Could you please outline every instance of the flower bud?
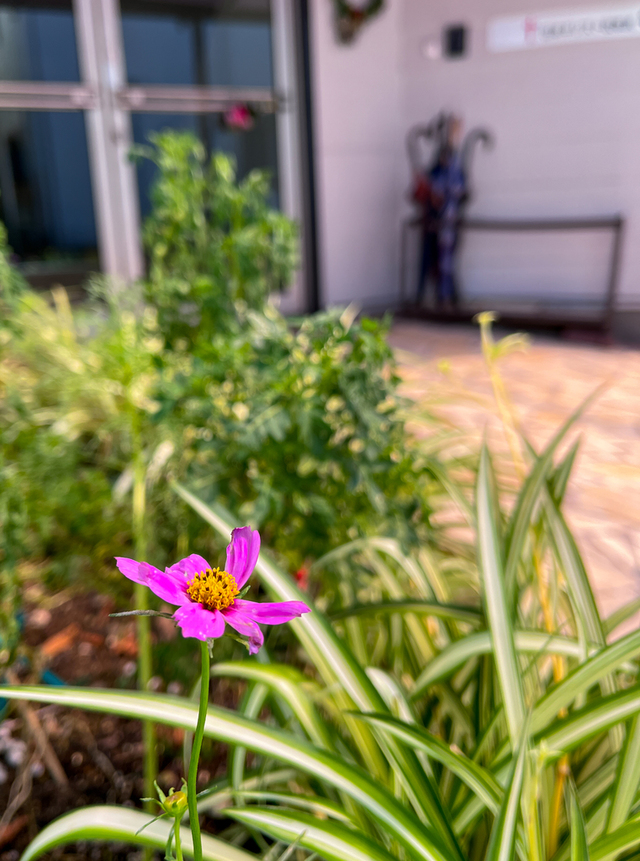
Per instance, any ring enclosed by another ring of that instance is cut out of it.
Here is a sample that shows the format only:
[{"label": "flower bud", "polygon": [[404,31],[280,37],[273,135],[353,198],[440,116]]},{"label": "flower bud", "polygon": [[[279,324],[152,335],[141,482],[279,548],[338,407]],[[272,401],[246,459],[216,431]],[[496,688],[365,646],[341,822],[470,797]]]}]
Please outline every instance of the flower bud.
[{"label": "flower bud", "polygon": [[180,817],[186,810],[188,805],[187,796],[184,791],[177,791],[168,796],[161,804],[164,811],[174,817]]}]

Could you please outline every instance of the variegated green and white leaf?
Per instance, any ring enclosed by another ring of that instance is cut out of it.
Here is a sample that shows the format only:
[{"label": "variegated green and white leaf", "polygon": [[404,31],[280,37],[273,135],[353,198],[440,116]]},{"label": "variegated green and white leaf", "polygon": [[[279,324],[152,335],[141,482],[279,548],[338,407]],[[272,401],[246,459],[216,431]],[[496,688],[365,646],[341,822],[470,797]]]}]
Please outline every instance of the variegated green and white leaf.
[{"label": "variegated green and white leaf", "polygon": [[[41,831],[22,854],[21,861],[33,861],[59,847],[78,841],[116,841],[163,850],[168,840],[172,822],[157,820],[142,830],[139,830],[154,818],[140,811],[114,806],[92,806],[75,810],[55,820]],[[210,861],[256,861],[256,856],[208,835],[202,835],[203,856]],[[182,828],[182,848],[186,855],[192,856],[192,840],[188,828]]]},{"label": "variegated green and white leaf", "polygon": [[[222,708],[210,707],[205,722],[205,736],[230,744],[241,745],[262,755],[282,761],[347,794],[402,843],[414,855],[429,861],[446,861],[455,855],[446,848],[446,844],[437,831],[425,825],[405,806],[400,803],[377,781],[366,772],[347,763],[341,758],[300,739]],[[96,711],[100,711],[177,726],[194,731],[197,717],[197,705],[178,698],[140,692],[42,686],[4,686],[0,691],[7,698],[55,703]]]}]

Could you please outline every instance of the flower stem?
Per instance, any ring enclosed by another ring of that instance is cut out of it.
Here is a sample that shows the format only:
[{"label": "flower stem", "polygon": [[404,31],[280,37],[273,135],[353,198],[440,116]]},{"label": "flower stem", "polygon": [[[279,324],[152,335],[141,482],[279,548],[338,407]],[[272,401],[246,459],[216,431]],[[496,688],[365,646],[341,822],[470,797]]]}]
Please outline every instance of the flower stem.
[{"label": "flower stem", "polygon": [[[137,451],[134,463],[133,503],[132,507],[134,539],[136,558],[145,560],[147,549],[145,517],[146,505],[145,470],[141,453]],[[148,685],[152,675],[152,656],[150,622],[149,616],[138,616],[137,621],[138,663],[138,685],[141,690],[148,690]],[[144,792],[146,797],[153,797],[157,766],[155,751],[155,735],[153,723],[145,720],[142,725],[144,768]],[[148,589],[142,584],[136,584],[135,591],[136,608],[142,610],[148,609]],[[151,809],[147,801],[146,810]]]},{"label": "flower stem", "polygon": [[209,698],[210,666],[209,648],[206,642],[201,642],[202,665],[199,708],[196,730],[194,734],[188,771],[187,792],[190,826],[193,839],[193,853],[194,861],[202,861],[202,846],[197,807],[197,789],[196,785],[199,760],[204,732],[204,728]]},{"label": "flower stem", "polygon": [[176,861],[183,861],[183,856],[182,851],[180,829],[180,818],[176,816],[175,822],[174,833],[175,845]]}]

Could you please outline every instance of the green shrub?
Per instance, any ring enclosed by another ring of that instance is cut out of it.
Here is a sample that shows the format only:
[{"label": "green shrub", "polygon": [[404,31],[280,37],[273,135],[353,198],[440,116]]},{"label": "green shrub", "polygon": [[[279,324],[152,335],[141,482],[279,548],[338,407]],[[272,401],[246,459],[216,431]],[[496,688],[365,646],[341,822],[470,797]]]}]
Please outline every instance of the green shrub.
[{"label": "green shrub", "polygon": [[164,132],[151,136],[151,146],[137,148],[136,156],[149,158],[157,165],[157,177],[151,192],[153,210],[144,227],[144,242],[149,258],[149,276],[146,286],[146,300],[158,309],[160,326],[170,348],[177,339],[186,339],[189,346],[200,338],[207,338],[236,329],[236,307],[239,302],[252,309],[261,311],[270,295],[287,287],[298,262],[297,229],[291,221],[267,205],[270,182],[267,172],[254,170],[241,182],[236,182],[234,161],[222,153],[214,154],[208,162],[203,146],[192,134]]},{"label": "green shrub", "polygon": [[136,468],[146,472],[145,528],[154,563],[162,565],[192,549],[210,555],[212,538],[186,507],[176,506],[167,481],[172,478],[189,482],[207,500],[219,499],[261,529],[274,549],[296,568],[344,541],[383,529],[408,545],[427,533],[427,470],[412,458],[392,355],[386,343],[387,323],[356,319],[352,311],[332,311],[288,323],[268,297],[291,278],[296,259],[294,224],[267,207],[267,177],[256,171],[237,184],[230,159],[218,154],[206,165],[199,143],[189,136],[164,133],[147,152],[158,163],[153,212],[144,228],[151,275],[138,289],[117,290],[103,281],[93,284],[89,303],[72,311],[63,290],[53,291],[53,302],[30,291],[14,291],[12,328],[5,333],[0,355],[0,455],[13,466],[13,488],[19,487],[25,527],[14,538],[17,559],[42,560],[53,585],[106,576],[113,555],[132,553],[131,489]]},{"label": "green shrub", "polygon": [[316,558],[331,547],[380,527],[407,542],[426,521],[425,472],[415,465],[401,415],[392,355],[385,341],[387,325],[368,320],[356,322],[348,312],[329,311],[304,320],[294,332],[272,306],[262,313],[248,312],[242,321],[242,331],[232,342],[221,336],[211,339],[204,356],[191,356],[187,371],[160,389],[161,408],[176,417],[183,430],[184,446],[188,451],[190,480],[208,500],[216,499],[238,510],[238,516],[259,526],[272,547],[297,566],[307,557]]},{"label": "green shrub", "polygon": [[16,310],[19,299],[28,288],[27,283],[21,275],[11,264],[10,260],[11,250],[8,245],[7,232],[4,224],[0,223],[0,337],[2,337],[3,329],[11,325],[13,315]]}]

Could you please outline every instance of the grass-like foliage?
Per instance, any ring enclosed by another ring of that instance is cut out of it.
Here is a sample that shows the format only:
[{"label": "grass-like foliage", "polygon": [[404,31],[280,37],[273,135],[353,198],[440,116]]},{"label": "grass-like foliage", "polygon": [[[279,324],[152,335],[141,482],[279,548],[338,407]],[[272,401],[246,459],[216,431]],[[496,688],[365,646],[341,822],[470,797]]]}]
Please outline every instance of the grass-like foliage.
[{"label": "grass-like foliage", "polygon": [[[228,778],[200,795],[200,809],[235,821],[225,835],[237,846],[258,833],[329,859],[425,859],[429,861],[525,861],[632,858],[640,839],[638,815],[640,686],[638,682],[639,632],[615,639],[616,629],[637,607],[631,606],[610,619],[600,619],[581,558],[561,510],[576,450],[563,444],[579,410],[540,453],[525,445],[527,465],[518,493],[507,509],[486,447],[481,451],[473,497],[459,511],[474,536],[468,557],[446,565],[428,544],[407,556],[393,538],[361,539],[327,555],[314,566],[345,585],[322,598],[333,618],[317,609],[289,626],[303,650],[305,675],[293,666],[250,660],[213,664],[213,676],[242,679],[249,685],[239,714],[210,707],[204,733],[230,745]],[[198,708],[189,700],[138,693],[21,687],[6,690],[5,695],[133,716],[193,729]],[[132,835],[142,814],[120,825],[113,808],[102,808],[98,825],[91,810],[77,811],[46,828],[26,856],[29,860],[69,840]],[[265,552],[256,569],[266,590],[278,600],[307,598]],[[226,537],[234,522],[178,484],[174,489],[215,531]],[[147,832],[146,841],[160,846],[166,832]],[[246,750],[256,755],[250,772],[246,766]],[[206,857],[216,857],[217,847],[207,846]],[[258,719],[268,704],[271,718]]]}]

